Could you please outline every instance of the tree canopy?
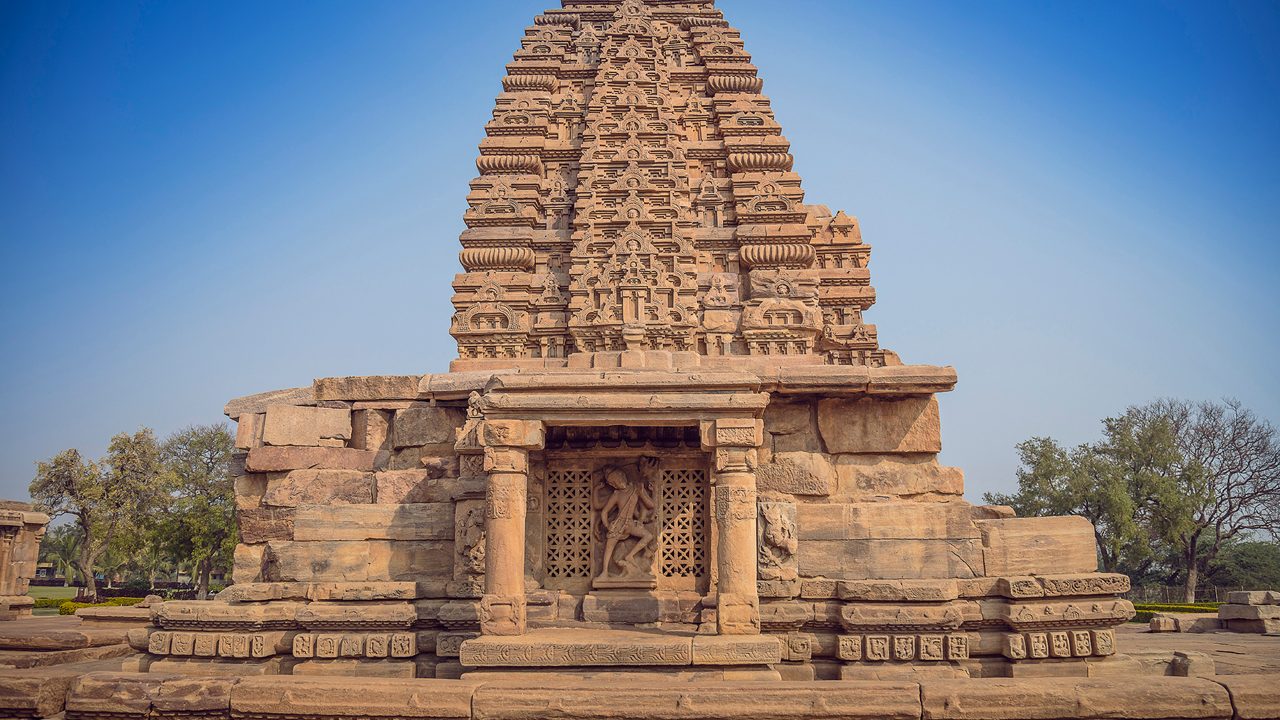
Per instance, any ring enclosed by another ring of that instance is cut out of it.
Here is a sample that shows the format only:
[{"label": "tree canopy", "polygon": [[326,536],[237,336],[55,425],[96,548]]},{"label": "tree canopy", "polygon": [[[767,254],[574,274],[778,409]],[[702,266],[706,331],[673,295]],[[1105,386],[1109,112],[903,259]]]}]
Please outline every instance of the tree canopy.
[{"label": "tree canopy", "polygon": [[1163,575],[1183,583],[1185,599],[1192,602],[1202,574],[1217,564],[1227,548],[1238,553],[1243,541],[1280,533],[1280,442],[1276,428],[1232,399],[1219,403],[1160,400],[1103,420],[1103,439],[1067,450],[1051,438],[1035,437],[1017,445],[1021,463],[1016,494],[986,494],[987,502],[1012,506],[1021,515],[1078,514],[1094,523],[1101,568],[1141,578]]}]

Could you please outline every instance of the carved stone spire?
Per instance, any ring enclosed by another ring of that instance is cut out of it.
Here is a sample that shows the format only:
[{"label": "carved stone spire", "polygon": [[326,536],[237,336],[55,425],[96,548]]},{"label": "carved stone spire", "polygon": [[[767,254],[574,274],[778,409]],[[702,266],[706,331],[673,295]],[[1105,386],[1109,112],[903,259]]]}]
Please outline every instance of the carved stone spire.
[{"label": "carved stone spire", "polygon": [[455,279],[453,335],[459,343],[459,366],[562,366],[571,353],[631,350],[693,351],[705,356],[791,356],[791,361],[882,366],[875,329],[861,320],[875,299],[867,268],[869,253],[853,217],[806,203],[790,150],[741,38],[711,2],[565,0],[529,26],[508,70],[477,163],[480,174],[471,184],[460,258],[465,272]]}]

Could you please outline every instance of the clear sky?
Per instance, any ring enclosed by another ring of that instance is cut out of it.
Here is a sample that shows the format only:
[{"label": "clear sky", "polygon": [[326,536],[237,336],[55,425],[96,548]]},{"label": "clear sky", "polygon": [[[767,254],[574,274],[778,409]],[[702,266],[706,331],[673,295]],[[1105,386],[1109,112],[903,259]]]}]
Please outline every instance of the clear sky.
[{"label": "clear sky", "polygon": [[[147,425],[164,434],[191,423],[217,422],[226,399],[332,375],[443,372],[455,351],[446,329],[464,200],[483,128],[518,37],[548,0],[421,1],[79,2],[1,0],[0,5],[0,339],[0,497],[24,497],[36,462],[70,446],[98,456],[111,434]],[[970,498],[1014,485],[1015,442],[1044,433],[1074,444],[1097,436],[1098,419],[1154,397],[1239,398],[1264,416],[1280,422],[1280,284],[1280,4],[1273,2],[723,0],[720,5],[745,36],[796,158],[810,200],[856,215],[875,250],[871,267],[880,302],[867,316],[907,362],[956,365],[961,384],[943,399],[944,461],[966,468]]]}]

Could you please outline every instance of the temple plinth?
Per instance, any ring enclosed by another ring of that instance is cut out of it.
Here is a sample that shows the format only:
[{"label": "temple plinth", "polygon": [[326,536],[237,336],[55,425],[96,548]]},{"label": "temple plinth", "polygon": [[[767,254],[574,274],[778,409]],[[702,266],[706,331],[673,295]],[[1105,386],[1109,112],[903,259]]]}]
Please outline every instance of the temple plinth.
[{"label": "temple plinth", "polygon": [[1125,576],[1098,573],[1092,528],[1083,518],[1015,518],[1009,509],[966,503],[961,470],[941,466],[939,400],[958,380],[952,368],[903,364],[864,318],[876,300],[868,269],[870,250],[852,216],[807,202],[789,148],[742,37],[710,2],[566,0],[529,26],[503,80],[467,197],[451,332],[459,352],[447,374],[318,379],[309,387],[250,396],[228,403],[243,464],[236,483],[240,530],[233,584],[213,603],[167,602],[156,608],[147,642],[149,670],[188,672],[233,660],[263,674],[333,674],[455,678],[465,674],[644,671],[671,677],[748,677],[760,680],[954,676],[1087,675],[1116,652],[1113,628],[1132,616]]}]

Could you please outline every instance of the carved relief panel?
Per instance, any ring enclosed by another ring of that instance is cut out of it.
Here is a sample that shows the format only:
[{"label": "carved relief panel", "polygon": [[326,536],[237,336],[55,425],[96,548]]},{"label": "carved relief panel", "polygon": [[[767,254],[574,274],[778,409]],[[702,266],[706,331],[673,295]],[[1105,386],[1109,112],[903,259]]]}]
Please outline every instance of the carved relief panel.
[{"label": "carved relief panel", "polygon": [[704,453],[638,455],[634,452],[606,453],[589,452],[548,453],[543,501],[541,577],[537,578],[543,587],[584,594],[592,590],[625,589],[655,589],[706,590],[709,564],[708,472]]}]

